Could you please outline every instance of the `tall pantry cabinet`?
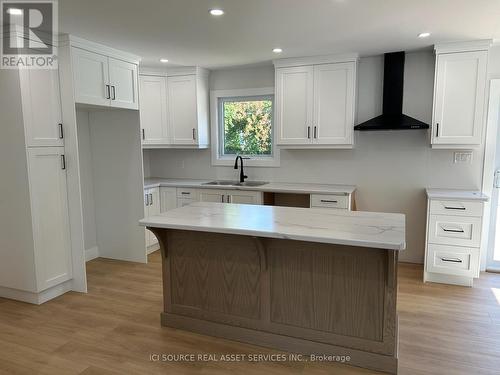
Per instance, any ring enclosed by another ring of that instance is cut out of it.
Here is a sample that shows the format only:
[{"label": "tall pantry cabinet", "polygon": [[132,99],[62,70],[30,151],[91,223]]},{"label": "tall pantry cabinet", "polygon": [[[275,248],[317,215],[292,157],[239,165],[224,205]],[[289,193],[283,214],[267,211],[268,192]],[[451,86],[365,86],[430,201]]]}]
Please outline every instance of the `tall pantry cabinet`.
[{"label": "tall pantry cabinet", "polygon": [[[84,266],[74,266],[75,257],[71,249],[77,247],[77,242],[72,243],[67,174],[72,165],[66,154],[66,130],[61,111],[61,99],[58,70],[33,70],[2,72],[2,89],[7,88],[11,98],[2,101],[2,113],[11,113],[5,124],[5,137],[0,146],[2,165],[0,171],[5,179],[2,185],[2,201],[0,217],[0,296],[39,304],[69,290],[86,291]],[[77,280],[73,279],[75,267]],[[76,242],[79,236],[73,236]]]}]

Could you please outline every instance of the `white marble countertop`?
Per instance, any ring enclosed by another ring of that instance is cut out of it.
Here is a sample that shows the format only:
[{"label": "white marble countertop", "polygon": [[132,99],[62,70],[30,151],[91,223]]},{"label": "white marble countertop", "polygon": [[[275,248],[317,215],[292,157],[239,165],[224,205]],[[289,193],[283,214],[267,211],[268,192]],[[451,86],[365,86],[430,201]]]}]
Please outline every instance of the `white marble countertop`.
[{"label": "white marble countertop", "polygon": [[203,184],[214,180],[179,179],[147,178],[144,182],[145,188],[150,188],[162,186],[171,187],[196,188],[234,190],[260,191],[265,192],[301,193],[318,194],[351,194],[356,190],[356,186],[350,185],[324,184],[298,183],[290,183],[272,182],[259,186],[238,186],[226,185],[222,186],[216,185],[205,185]]},{"label": "white marble countertop", "polygon": [[488,196],[479,191],[458,190],[454,189],[435,189],[427,188],[426,191],[428,198],[433,199],[458,200],[469,200],[486,201],[490,200]]},{"label": "white marble countertop", "polygon": [[356,211],[332,210],[309,208],[301,208],[197,202],[190,205],[140,220],[141,225],[151,227],[244,235],[356,246],[397,250],[405,250],[405,215],[392,213],[380,213]]}]

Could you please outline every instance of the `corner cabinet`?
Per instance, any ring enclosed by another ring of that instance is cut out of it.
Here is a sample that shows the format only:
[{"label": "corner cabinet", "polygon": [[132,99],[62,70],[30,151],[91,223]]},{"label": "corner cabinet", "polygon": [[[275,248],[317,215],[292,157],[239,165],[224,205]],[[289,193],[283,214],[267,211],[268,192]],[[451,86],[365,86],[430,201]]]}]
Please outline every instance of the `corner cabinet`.
[{"label": "corner cabinet", "polygon": [[186,68],[170,69],[165,75],[144,73],[140,75],[141,99],[140,105],[143,148],[209,148],[209,107],[208,70],[197,68]]},{"label": "corner cabinet", "polygon": [[433,115],[431,134],[431,144],[433,148],[468,148],[472,146],[481,144],[485,119],[484,108],[486,89],[488,52],[490,41],[476,41],[478,42],[454,43],[448,43],[435,46],[436,58]]},{"label": "corner cabinet", "polygon": [[72,56],[75,102],[81,104],[139,110],[138,87],[138,66],[140,59],[132,55],[124,54],[110,48],[109,50],[98,45],[72,37],[71,42],[72,46],[71,51]]},{"label": "corner cabinet", "polygon": [[276,69],[276,107],[275,114],[276,118],[277,144],[283,148],[352,148],[354,143],[354,119],[356,96],[356,86],[357,56],[329,56],[306,59],[288,59],[278,60],[274,62]]}]

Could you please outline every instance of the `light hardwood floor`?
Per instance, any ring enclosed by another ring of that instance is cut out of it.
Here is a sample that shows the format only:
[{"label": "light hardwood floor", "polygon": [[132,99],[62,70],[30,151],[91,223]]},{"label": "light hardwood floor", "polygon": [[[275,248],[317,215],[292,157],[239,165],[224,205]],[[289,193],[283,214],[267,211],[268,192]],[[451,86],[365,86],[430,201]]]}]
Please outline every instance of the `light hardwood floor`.
[{"label": "light hardwood floor", "polygon": [[[374,374],[374,372],[339,364],[288,362],[258,363],[240,362],[209,362],[205,363],[153,362],[149,360],[151,353],[237,353],[266,354],[277,353],[272,350],[172,329],[160,327],[160,313],[162,306],[160,256],[158,252],[150,255],[148,265],[98,259],[87,263],[89,294],[69,293],[43,305],[35,306],[0,298],[0,374],[173,374]],[[422,283],[422,267],[418,265],[400,264],[398,306],[400,326],[400,374],[500,374],[500,275],[483,273],[473,289],[443,285]]]}]

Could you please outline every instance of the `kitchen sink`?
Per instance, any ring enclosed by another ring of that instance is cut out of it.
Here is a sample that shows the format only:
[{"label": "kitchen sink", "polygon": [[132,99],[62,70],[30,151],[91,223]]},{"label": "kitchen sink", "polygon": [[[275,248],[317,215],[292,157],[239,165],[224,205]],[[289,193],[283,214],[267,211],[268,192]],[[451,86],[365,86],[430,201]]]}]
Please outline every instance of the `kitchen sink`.
[{"label": "kitchen sink", "polygon": [[215,180],[217,181],[206,182],[208,183],[203,183],[203,185],[218,186],[239,186],[256,187],[268,184],[268,182],[262,181],[247,181],[242,183],[237,181],[219,180]]}]

